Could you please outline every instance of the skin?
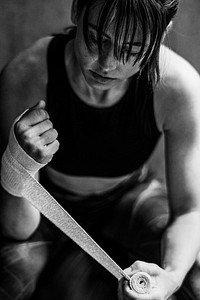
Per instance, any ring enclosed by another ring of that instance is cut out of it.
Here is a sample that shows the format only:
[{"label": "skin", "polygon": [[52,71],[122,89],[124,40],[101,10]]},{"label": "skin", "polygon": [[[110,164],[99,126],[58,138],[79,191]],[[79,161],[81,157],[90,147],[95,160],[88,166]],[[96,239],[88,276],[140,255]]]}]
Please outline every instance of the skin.
[{"label": "skin", "polygon": [[[166,299],[172,295],[181,285],[185,276],[194,262],[200,249],[199,229],[200,225],[200,186],[199,182],[200,174],[200,157],[199,153],[200,145],[200,77],[190,64],[162,45],[160,55],[161,82],[156,86],[154,93],[154,109],[157,126],[163,133],[165,144],[166,174],[171,214],[171,221],[162,240],[162,267],[144,262],[136,262],[125,271],[130,275],[137,270],[148,272],[156,281],[157,285],[149,295],[139,295],[130,289],[127,281],[123,279],[119,282],[118,295],[120,300],[129,299],[145,300]],[[54,128],[45,109],[45,103],[37,100],[46,98],[47,71],[46,64],[46,53],[50,38],[44,38],[22,53],[9,64],[1,78],[1,88],[0,92],[1,106],[1,131],[2,137],[1,154],[6,146],[10,127],[15,118],[27,108],[33,107],[18,121],[15,127],[15,131],[18,141],[25,151],[37,161],[43,163],[48,163],[58,148],[57,133]],[[86,104],[101,107],[110,106],[121,98],[128,86],[130,76],[138,72],[139,64],[132,68],[132,61],[124,65],[115,61],[112,55],[112,40],[107,44],[102,58],[95,50],[93,56],[87,52],[82,36],[82,15],[77,20],[78,32],[75,40],[67,45],[65,53],[66,71],[71,74],[70,82],[75,91]],[[6,191],[1,190],[1,204],[0,217],[1,227],[4,235],[22,240],[28,238],[38,226],[40,219],[40,213],[24,199],[11,196]],[[91,76],[91,71],[96,72],[104,76],[116,78],[117,81],[99,82]],[[99,7],[93,7],[91,22],[95,22]],[[88,190],[97,179],[87,178]],[[73,182],[74,186],[82,188],[76,178],[70,178]],[[111,37],[112,27],[107,31],[107,35]],[[102,178],[98,180],[102,185]]]}]

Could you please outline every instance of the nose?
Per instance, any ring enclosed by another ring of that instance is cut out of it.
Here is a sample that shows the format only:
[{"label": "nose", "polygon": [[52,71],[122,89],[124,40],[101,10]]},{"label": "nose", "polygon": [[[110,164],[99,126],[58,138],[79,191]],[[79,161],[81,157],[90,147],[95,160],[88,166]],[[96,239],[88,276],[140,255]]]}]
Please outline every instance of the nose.
[{"label": "nose", "polygon": [[101,53],[99,55],[98,61],[99,65],[103,72],[108,73],[106,72],[112,71],[116,69],[117,65],[118,64],[116,59],[113,54],[113,50],[111,49],[102,49]]}]

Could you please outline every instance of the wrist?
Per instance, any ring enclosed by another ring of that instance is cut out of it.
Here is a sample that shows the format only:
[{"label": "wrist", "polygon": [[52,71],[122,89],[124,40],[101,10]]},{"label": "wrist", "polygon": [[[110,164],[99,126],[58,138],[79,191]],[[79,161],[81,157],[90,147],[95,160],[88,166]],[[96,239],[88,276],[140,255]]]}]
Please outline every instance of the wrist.
[{"label": "wrist", "polygon": [[174,293],[180,288],[184,280],[186,274],[183,274],[183,272],[177,270],[173,270],[169,267],[168,266],[163,269],[168,273],[168,278],[170,278],[171,283],[173,291],[174,291]]},{"label": "wrist", "polygon": [[23,195],[24,186],[26,185],[26,172],[30,174],[33,178],[41,168],[45,166],[45,164],[41,164],[36,161],[25,152],[19,144],[17,140],[15,135],[14,130],[15,121],[12,126],[10,131],[9,138],[9,142],[5,151],[2,157],[1,164],[1,184],[4,189],[10,194],[17,197],[22,197]]}]

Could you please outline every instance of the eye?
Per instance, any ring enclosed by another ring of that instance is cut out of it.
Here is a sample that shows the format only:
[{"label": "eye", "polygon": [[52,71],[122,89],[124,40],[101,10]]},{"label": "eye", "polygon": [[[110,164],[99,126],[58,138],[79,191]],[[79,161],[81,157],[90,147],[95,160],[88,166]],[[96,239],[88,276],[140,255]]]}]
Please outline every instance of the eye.
[{"label": "eye", "polygon": [[131,52],[130,55],[132,57],[137,57],[138,55],[138,53]]},{"label": "eye", "polygon": [[94,43],[92,44],[97,44],[97,38],[95,34],[93,32],[89,31],[89,36],[90,42]]},{"label": "eye", "polygon": [[128,50],[125,50],[125,54],[126,52],[125,56],[128,57],[129,55],[129,59],[136,59],[139,53],[137,52],[131,52],[128,56]]}]

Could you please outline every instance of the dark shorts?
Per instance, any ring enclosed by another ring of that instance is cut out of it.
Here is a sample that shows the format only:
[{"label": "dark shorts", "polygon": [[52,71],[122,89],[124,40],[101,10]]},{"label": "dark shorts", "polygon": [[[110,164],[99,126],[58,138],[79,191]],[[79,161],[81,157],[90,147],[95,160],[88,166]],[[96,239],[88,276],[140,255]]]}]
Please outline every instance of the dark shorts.
[{"label": "dark shorts", "polygon": [[[123,268],[130,266],[136,259],[160,264],[160,243],[163,232],[168,222],[168,204],[165,186],[158,181],[152,178],[149,174],[138,172],[118,187],[102,194],[86,196],[79,196],[56,187],[51,182],[42,172],[41,177],[41,183],[113,259]],[[117,300],[117,279],[95,261],[44,217],[42,217],[39,227],[30,239],[24,242],[10,241],[2,241],[0,261],[0,300],[22,300],[26,299],[37,300],[91,300]],[[186,279],[183,286],[176,295],[177,299],[184,300],[200,299],[200,286],[199,282],[200,274],[199,265],[195,264]]]}]

